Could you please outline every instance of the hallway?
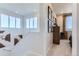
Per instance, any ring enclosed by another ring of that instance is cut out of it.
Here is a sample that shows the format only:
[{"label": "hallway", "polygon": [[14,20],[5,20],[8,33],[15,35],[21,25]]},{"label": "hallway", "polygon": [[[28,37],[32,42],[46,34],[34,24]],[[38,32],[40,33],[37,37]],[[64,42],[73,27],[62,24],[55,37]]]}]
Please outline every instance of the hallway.
[{"label": "hallway", "polygon": [[72,51],[70,47],[69,42],[68,40],[60,40],[60,45],[53,45],[53,46],[50,51],[49,50],[48,56],[71,56],[71,53]]}]

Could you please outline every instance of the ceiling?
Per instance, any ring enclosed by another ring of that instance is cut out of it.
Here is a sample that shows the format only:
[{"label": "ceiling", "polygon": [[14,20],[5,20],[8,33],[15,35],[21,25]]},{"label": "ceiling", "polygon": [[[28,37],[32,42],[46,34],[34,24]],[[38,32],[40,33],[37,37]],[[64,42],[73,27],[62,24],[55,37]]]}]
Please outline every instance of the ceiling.
[{"label": "ceiling", "polygon": [[21,15],[25,15],[29,13],[38,11],[39,7],[39,3],[0,3],[0,8],[2,8],[13,12],[17,13]]},{"label": "ceiling", "polygon": [[72,3],[54,3],[52,4],[53,6],[54,12],[57,14],[70,13],[72,13]]},{"label": "ceiling", "polygon": [[[32,12],[37,12],[39,9],[39,3],[0,3],[0,8],[4,8],[3,9],[11,11],[16,13],[20,15],[24,15],[28,14]],[[52,3],[53,8],[55,13],[57,14],[66,13],[71,13],[72,11],[72,3]]]}]

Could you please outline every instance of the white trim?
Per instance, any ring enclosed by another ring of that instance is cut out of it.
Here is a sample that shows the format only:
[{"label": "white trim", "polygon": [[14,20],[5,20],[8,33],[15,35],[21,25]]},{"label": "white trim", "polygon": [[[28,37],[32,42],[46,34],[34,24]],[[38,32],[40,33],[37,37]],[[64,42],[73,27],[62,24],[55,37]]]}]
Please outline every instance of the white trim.
[{"label": "white trim", "polygon": [[30,51],[29,51],[25,53],[24,52],[24,56],[41,56],[43,55],[36,52]]},{"label": "white trim", "polygon": [[77,4],[75,2],[73,5],[73,13],[72,11],[73,20],[72,33],[72,56],[77,56]]}]

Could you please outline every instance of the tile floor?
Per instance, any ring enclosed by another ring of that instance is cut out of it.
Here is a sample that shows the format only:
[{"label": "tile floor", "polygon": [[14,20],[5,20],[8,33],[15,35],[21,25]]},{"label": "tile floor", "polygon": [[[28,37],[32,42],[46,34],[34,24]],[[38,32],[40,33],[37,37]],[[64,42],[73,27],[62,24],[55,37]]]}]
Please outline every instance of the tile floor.
[{"label": "tile floor", "polygon": [[69,44],[69,40],[60,40],[60,45],[55,45],[55,43],[48,53],[48,56],[71,56],[72,52],[71,54],[72,50]]}]

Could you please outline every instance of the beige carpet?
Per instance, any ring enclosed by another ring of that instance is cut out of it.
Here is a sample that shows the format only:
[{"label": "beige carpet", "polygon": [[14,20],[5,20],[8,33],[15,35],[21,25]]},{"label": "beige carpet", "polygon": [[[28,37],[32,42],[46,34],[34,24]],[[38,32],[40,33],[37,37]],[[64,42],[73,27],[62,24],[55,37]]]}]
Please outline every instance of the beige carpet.
[{"label": "beige carpet", "polygon": [[48,56],[71,56],[72,52],[71,54],[72,50],[69,44],[69,40],[60,40],[60,45],[55,45],[55,43],[48,53]]}]

